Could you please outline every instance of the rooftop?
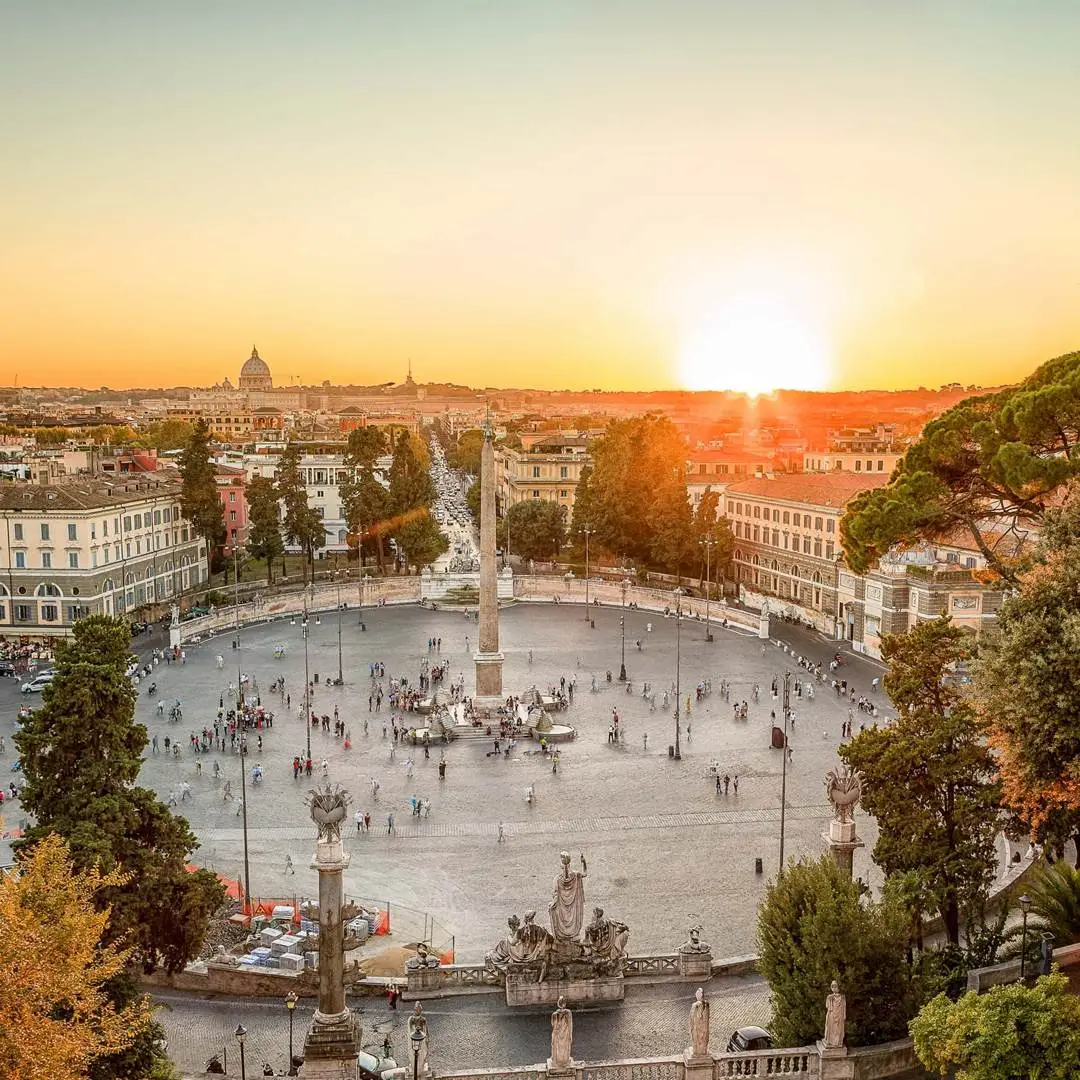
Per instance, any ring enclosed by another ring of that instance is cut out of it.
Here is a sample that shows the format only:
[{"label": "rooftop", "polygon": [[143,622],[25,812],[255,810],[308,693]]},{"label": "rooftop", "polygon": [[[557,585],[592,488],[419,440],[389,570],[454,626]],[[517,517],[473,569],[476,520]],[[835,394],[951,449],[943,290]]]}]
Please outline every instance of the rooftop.
[{"label": "rooftop", "polygon": [[862,491],[884,487],[890,477],[886,474],[869,474],[832,472],[823,473],[779,474],[774,477],[757,477],[736,482],[726,486],[726,495],[740,495],[829,507],[842,508]]},{"label": "rooftop", "polygon": [[114,482],[68,482],[58,485],[0,485],[0,510],[9,512],[28,511],[90,510],[106,506],[117,506],[142,500],[149,497],[178,498],[182,487],[178,481],[119,479]]}]

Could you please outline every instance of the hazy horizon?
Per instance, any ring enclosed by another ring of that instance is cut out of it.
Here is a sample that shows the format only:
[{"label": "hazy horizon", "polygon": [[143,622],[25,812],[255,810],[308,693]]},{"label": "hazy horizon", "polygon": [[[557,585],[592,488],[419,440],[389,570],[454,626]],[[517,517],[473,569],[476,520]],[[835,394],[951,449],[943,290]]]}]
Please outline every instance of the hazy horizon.
[{"label": "hazy horizon", "polygon": [[0,384],[153,388],[235,381],[254,339],[279,385],[400,381],[410,360],[416,381],[545,390],[852,389],[1011,383],[1080,344],[1080,84],[1073,53],[1080,36],[1080,5],[1050,0],[1034,9],[1003,0],[901,5],[694,2],[526,3],[259,3],[149,5],[123,0],[77,5],[48,0],[0,12],[0,91],[11,106],[0,120],[7,161],[0,188],[6,259],[1,263]]}]

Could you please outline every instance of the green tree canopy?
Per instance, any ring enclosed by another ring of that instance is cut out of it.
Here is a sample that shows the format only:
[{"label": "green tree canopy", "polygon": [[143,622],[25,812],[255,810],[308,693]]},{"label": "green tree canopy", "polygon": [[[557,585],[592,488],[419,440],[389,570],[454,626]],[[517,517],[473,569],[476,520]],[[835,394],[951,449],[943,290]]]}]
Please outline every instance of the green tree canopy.
[{"label": "green tree canopy", "polygon": [[971,991],[953,1003],[942,993],[926,1004],[910,1026],[916,1052],[926,1070],[954,1080],[1072,1080],[1080,1074],[1080,1001],[1071,991],[1065,974],[1056,973],[1038,978],[1033,988],[1018,984],[994,987],[982,995]]},{"label": "green tree canopy", "polygon": [[197,955],[210,917],[223,901],[223,889],[212,872],[186,872],[188,858],[198,845],[185,820],[172,814],[149,790],[135,786],[147,740],[146,727],[134,721],[135,692],[126,673],[131,632],[123,619],[96,615],[75,623],[72,638],[57,643],[56,677],[43,693],[43,706],[32,713],[15,737],[26,781],[21,804],[36,820],[19,845],[30,848],[51,832],[59,833],[69,844],[73,862],[80,871],[96,866],[106,874],[118,869],[129,875],[125,883],[100,890],[100,904],[111,908],[108,940],[123,939],[137,950],[138,958],[148,972],[160,963],[173,973]]},{"label": "green tree canopy", "polygon": [[547,560],[557,556],[565,539],[567,508],[557,503],[537,500],[527,500],[511,506],[506,516],[509,532],[511,552],[525,559]]},{"label": "green tree canopy", "polygon": [[325,546],[326,534],[322,519],[317,510],[309,505],[307,491],[300,468],[301,450],[298,444],[289,442],[279,460],[275,472],[275,485],[279,499],[284,503],[284,533],[289,541],[298,545],[306,557],[306,565],[313,563],[315,549]]},{"label": "green tree canopy", "polygon": [[195,533],[206,540],[209,557],[226,542],[226,531],[223,508],[217,488],[215,467],[210,458],[210,433],[205,420],[199,418],[179,457],[179,467],[182,479],[181,505],[184,514],[192,523]]},{"label": "green tree canopy", "polygon": [[975,670],[981,708],[990,726],[992,743],[998,752],[1005,800],[1022,825],[1039,840],[1060,851],[1071,836],[1080,841],[1080,641],[1080,485],[1074,481],[1061,508],[1047,514],[1044,538],[1032,568],[1019,576],[1019,590],[1007,598],[998,616],[996,629],[984,636]]},{"label": "green tree canopy", "polygon": [[1046,363],[1016,387],[963,401],[927,425],[918,441],[907,450],[886,486],[862,494],[850,503],[840,525],[846,563],[856,573],[863,573],[895,544],[909,544],[962,528],[971,535],[992,569],[1009,583],[1016,583],[1017,547],[1014,529],[1042,522],[1052,493],[1080,470],[1080,355],[1077,351]]},{"label": "green tree canopy", "polygon": [[698,581],[703,581],[707,573],[712,582],[723,579],[729,568],[734,554],[734,537],[729,520],[719,512],[721,503],[720,494],[710,489],[706,490],[694,513],[691,538],[699,545],[700,572]]},{"label": "green tree canopy", "polygon": [[407,513],[404,521],[395,529],[395,539],[402,551],[407,564],[415,566],[420,570],[429,565],[448,549],[449,542],[435,521],[424,507]]},{"label": "green tree canopy", "polygon": [[481,510],[481,490],[479,478],[472,482],[466,492],[465,499],[466,505],[469,511],[472,515],[477,526],[479,526]]},{"label": "green tree canopy", "polygon": [[193,426],[186,421],[175,419],[166,419],[152,422],[141,428],[136,440],[138,444],[161,452],[182,448],[187,445],[194,431]]},{"label": "green tree canopy", "polygon": [[944,617],[918,626],[905,635],[885,635],[881,654],[889,666],[884,687],[900,713],[894,724],[867,729],[839,749],[840,757],[864,775],[862,804],[878,821],[878,839],[872,856],[888,875],[914,871],[923,888],[923,906],[939,910],[949,942],[958,945],[961,914],[979,906],[995,874],[1000,795],[993,755],[985,742],[985,727],[966,692],[957,683],[954,672],[971,657],[970,635]]},{"label": "green tree canopy", "polygon": [[257,475],[246,484],[246,498],[248,510],[248,528],[246,544],[249,557],[266,560],[268,584],[273,584],[273,562],[284,554],[284,546],[279,519],[278,493],[272,480]]},{"label": "green tree canopy", "polygon": [[381,573],[384,559],[383,533],[390,528],[390,497],[388,491],[375,476],[376,460],[387,452],[388,439],[382,429],[369,427],[354,430],[350,435],[344,461],[347,472],[346,478],[339,488],[344,514],[349,527],[350,543],[355,542],[362,564],[364,539],[375,536],[378,562]]},{"label": "green tree canopy", "polygon": [[921,983],[906,962],[909,913],[890,889],[879,903],[862,899],[859,886],[839,870],[828,855],[818,861],[789,863],[782,875],[770,884],[758,912],[759,970],[769,984],[773,1016],[772,1033],[779,1046],[809,1045],[822,1037],[826,996],[834,978],[847,998],[847,1044],[856,1047],[903,1037],[920,1001]]},{"label": "green tree canopy", "polygon": [[390,512],[396,516],[417,508],[430,506],[436,499],[435,487],[427,466],[418,453],[413,439],[408,432],[402,432],[394,444],[394,453],[389,475]]},{"label": "green tree canopy", "polygon": [[448,463],[452,467],[474,476],[480,476],[481,451],[485,435],[481,429],[470,429],[461,433],[447,455]]}]

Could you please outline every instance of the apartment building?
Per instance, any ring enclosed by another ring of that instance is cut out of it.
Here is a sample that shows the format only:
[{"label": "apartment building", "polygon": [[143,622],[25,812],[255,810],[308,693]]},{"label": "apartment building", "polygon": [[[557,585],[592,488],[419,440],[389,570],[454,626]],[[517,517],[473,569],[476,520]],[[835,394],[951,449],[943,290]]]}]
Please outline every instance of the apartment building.
[{"label": "apartment building", "polygon": [[37,637],[67,634],[76,620],[91,614],[134,615],[174,601],[182,594],[208,582],[206,541],[195,535],[180,509],[180,484],[169,479],[72,481],[61,485],[13,485],[0,488],[0,633]]},{"label": "apartment building", "polygon": [[242,465],[218,464],[215,471],[215,479],[222,508],[226,534],[226,539],[223,549],[223,554],[228,557],[232,556],[238,545],[242,546],[247,537],[248,513],[246,494],[247,475]]},{"label": "apartment building", "polygon": [[837,471],[870,474],[882,473],[889,476],[904,454],[896,450],[880,448],[876,450],[810,450],[803,454],[802,465],[804,472],[833,472]]},{"label": "apartment building", "polygon": [[770,473],[778,467],[772,453],[735,448],[710,449],[693,450],[686,463],[687,492],[692,506],[696,509],[707,490],[723,492],[728,484],[739,480]]},{"label": "apartment building", "polygon": [[526,449],[518,450],[503,445],[495,448],[495,462],[498,500],[503,511],[518,503],[531,500],[556,502],[567,507],[568,518],[573,508],[577,486],[580,481],[582,469],[593,462],[588,450],[589,436],[549,433]]}]

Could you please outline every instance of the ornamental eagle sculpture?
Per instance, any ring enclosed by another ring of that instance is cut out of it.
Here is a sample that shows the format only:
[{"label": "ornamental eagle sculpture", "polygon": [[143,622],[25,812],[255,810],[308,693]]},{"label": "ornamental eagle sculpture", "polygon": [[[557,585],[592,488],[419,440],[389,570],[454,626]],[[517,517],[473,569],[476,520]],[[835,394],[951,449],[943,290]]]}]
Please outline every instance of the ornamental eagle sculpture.
[{"label": "ornamental eagle sculpture", "polygon": [[841,766],[828,772],[825,778],[825,789],[828,797],[833,806],[835,817],[841,822],[851,821],[854,808],[861,800],[862,788],[862,778],[858,771]]},{"label": "ornamental eagle sculpture", "polygon": [[318,827],[319,833],[318,838],[320,842],[341,842],[341,826],[347,815],[350,798],[349,794],[339,785],[332,785],[328,783],[309,792],[307,801],[312,819]]}]

